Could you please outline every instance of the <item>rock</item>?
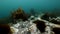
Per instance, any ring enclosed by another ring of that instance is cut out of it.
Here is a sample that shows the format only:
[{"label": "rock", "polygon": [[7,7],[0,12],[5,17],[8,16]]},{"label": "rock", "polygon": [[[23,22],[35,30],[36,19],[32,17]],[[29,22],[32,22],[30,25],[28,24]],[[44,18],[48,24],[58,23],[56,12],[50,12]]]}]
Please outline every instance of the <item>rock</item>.
[{"label": "rock", "polygon": [[59,24],[60,26],[60,21],[53,19],[49,22],[51,22],[55,24]]},{"label": "rock", "polygon": [[38,20],[37,20],[32,23],[35,23],[37,28],[39,29],[41,33],[45,32],[45,26],[46,28],[45,22]]},{"label": "rock", "polygon": [[0,34],[12,34],[12,32],[9,25],[5,24],[0,24]]},{"label": "rock", "polygon": [[56,34],[60,34],[60,28],[53,28],[53,30],[52,31]]}]

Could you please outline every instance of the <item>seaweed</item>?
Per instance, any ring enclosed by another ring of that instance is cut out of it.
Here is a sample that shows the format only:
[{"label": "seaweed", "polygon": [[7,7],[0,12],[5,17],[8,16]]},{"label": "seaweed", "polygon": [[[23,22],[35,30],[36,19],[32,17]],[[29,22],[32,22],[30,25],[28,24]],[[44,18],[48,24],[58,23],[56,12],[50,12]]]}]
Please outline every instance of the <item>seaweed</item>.
[{"label": "seaweed", "polygon": [[22,19],[24,21],[28,20],[28,18],[29,16],[24,12],[25,11],[20,8],[19,8],[14,12],[12,13],[11,17],[13,22],[17,21],[18,19]]}]

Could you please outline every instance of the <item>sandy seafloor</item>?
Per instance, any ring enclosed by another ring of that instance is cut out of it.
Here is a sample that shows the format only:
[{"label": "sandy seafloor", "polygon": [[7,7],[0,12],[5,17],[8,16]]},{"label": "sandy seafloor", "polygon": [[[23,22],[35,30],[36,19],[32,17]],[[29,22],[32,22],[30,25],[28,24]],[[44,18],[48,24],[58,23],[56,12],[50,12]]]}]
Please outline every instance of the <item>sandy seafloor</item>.
[{"label": "sandy seafloor", "polygon": [[[47,21],[40,18],[41,15],[38,16],[37,17],[32,16],[28,19],[28,21],[17,20],[17,24],[8,24],[11,25],[11,28],[13,32],[13,34],[51,34],[52,32],[51,30],[53,27],[59,27],[60,28],[60,25],[54,24],[48,21]],[[36,25],[34,23],[32,23],[34,20],[41,20],[41,21],[44,21],[47,27],[46,28],[45,30],[46,32],[43,33],[39,32],[39,30],[36,28]],[[57,17],[58,20],[60,17]],[[34,18],[33,20],[30,19]],[[47,25],[49,25],[48,27]],[[42,14],[43,15],[43,14]],[[37,31],[36,31],[37,30]]]}]

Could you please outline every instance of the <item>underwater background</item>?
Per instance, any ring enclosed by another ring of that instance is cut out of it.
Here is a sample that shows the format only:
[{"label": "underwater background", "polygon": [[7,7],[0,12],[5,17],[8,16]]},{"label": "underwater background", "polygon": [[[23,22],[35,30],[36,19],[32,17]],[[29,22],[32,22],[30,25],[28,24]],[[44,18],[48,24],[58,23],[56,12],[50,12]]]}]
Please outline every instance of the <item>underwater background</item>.
[{"label": "underwater background", "polygon": [[[60,0],[0,0],[0,29],[4,30],[4,31],[2,31],[2,32],[0,31],[0,33],[4,32],[4,34],[5,34],[5,29],[7,31],[7,29],[3,27],[6,27],[4,24],[7,24],[8,27],[7,28],[10,30],[9,27],[11,27],[12,33],[14,33],[14,34],[31,34],[31,33],[33,34],[34,32],[35,34],[38,33],[38,34],[41,33],[41,34],[44,34],[44,32],[47,32],[45,34],[49,34],[50,33],[51,34],[52,33],[52,34],[56,32],[60,33]],[[1,24],[2,24],[3,28],[1,28]],[[43,30],[45,30],[46,29],[46,31],[43,32]],[[10,34],[11,32],[9,31],[8,33]],[[42,27],[40,28],[40,26]],[[54,28],[56,28],[56,30]],[[38,32],[38,30],[40,31]],[[54,32],[53,30],[55,30]],[[36,28],[36,27],[38,27]],[[4,25],[4,26],[3,25]],[[32,27],[31,26],[32,26]],[[57,27],[57,28],[56,27]],[[37,28],[38,28],[38,29]]]},{"label": "underwater background", "polygon": [[[28,11],[32,8],[36,9],[35,10],[35,11],[40,12],[54,12],[59,13],[60,11],[60,0],[0,0],[0,18],[4,18],[10,15],[10,13],[18,8],[22,8],[25,12],[29,13],[31,11]],[[59,15],[59,14],[58,13],[58,15]]]}]

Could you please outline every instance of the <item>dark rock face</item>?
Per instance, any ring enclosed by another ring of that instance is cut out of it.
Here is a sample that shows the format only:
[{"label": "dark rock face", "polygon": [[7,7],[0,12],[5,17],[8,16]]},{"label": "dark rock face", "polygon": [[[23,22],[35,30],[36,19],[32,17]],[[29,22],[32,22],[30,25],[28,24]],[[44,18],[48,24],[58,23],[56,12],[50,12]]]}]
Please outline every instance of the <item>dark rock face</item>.
[{"label": "dark rock face", "polygon": [[53,18],[50,22],[54,23],[55,24],[59,24],[60,26],[60,21],[58,21],[54,19]]},{"label": "dark rock face", "polygon": [[60,28],[53,28],[53,30],[52,31],[56,34],[60,34]]},{"label": "dark rock face", "polygon": [[0,24],[0,34],[12,34],[11,30],[9,25],[4,24]]},{"label": "dark rock face", "polygon": [[41,33],[45,32],[45,26],[46,28],[45,22],[38,20],[37,20],[32,23],[35,23],[37,28],[39,29]]}]

